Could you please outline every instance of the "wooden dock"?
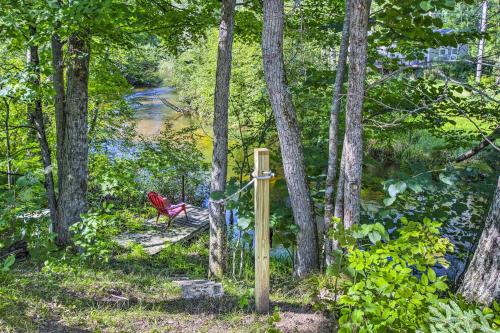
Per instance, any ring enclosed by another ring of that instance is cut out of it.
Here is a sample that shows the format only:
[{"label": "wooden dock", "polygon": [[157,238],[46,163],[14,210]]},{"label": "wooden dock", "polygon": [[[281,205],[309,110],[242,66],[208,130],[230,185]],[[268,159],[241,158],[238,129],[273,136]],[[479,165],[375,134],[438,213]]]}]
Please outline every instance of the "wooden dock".
[{"label": "wooden dock", "polygon": [[141,244],[148,253],[153,255],[159,252],[168,244],[186,241],[194,237],[203,231],[209,229],[209,216],[208,209],[194,206],[188,204],[186,205],[189,221],[187,221],[183,213],[176,217],[168,229],[166,225],[166,217],[162,216],[158,224],[155,223],[156,218],[149,220],[145,222],[146,231],[139,233],[123,233],[115,239],[121,246],[129,246],[131,242]]}]

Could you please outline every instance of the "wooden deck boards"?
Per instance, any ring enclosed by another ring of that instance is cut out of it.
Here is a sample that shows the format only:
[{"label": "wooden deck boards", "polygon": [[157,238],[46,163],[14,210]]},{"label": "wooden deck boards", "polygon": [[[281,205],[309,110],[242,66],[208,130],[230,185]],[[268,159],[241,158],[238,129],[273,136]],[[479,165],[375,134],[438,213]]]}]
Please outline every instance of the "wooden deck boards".
[{"label": "wooden deck boards", "polygon": [[159,252],[167,243],[175,243],[189,240],[201,232],[208,229],[209,225],[209,218],[208,209],[194,206],[186,204],[189,220],[188,222],[183,213],[176,217],[169,228],[166,227],[166,217],[162,216],[159,224],[155,224],[155,219],[146,221],[146,231],[139,233],[123,233],[115,239],[121,246],[127,246],[132,242],[141,244],[147,252],[153,255]]}]

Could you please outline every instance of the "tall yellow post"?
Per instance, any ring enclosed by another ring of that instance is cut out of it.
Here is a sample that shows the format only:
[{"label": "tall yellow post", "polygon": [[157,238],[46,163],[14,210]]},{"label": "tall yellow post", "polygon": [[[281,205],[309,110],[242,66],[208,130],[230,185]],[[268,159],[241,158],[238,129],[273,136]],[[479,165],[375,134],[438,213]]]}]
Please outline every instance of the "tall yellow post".
[{"label": "tall yellow post", "polygon": [[[255,297],[256,311],[259,313],[269,313],[269,253],[270,249],[269,230],[269,213],[270,209],[269,198],[269,185],[270,181],[269,158],[269,150],[265,148],[258,148],[254,150],[254,177],[256,177],[254,184],[255,234]],[[258,179],[262,177],[265,179]]]}]

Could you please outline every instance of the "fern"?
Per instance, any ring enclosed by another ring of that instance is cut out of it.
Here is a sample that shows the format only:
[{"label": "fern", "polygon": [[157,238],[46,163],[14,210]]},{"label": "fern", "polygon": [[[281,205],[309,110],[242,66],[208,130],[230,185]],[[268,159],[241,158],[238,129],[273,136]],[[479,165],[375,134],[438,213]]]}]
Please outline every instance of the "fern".
[{"label": "fern", "polygon": [[487,321],[493,317],[493,314],[483,314],[479,309],[469,310],[462,310],[458,304],[451,300],[448,304],[440,302],[436,307],[432,306],[429,308],[430,312],[429,323],[429,329],[431,333],[492,333],[499,332],[491,328],[489,322]]}]

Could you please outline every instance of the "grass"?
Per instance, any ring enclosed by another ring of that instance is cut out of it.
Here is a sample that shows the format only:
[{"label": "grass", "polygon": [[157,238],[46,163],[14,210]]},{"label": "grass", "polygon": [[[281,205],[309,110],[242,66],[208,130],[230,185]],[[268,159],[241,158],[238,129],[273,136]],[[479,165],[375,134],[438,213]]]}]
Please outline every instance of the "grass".
[{"label": "grass", "polygon": [[[185,300],[180,297],[180,289],[173,281],[181,275],[193,278],[206,278],[208,257],[207,242],[208,237],[204,237],[187,246],[173,245],[166,248],[157,256],[151,258],[136,246],[127,251],[116,252],[109,262],[99,261],[82,261],[76,255],[68,256],[60,253],[51,257],[43,263],[33,259],[15,263],[11,271],[0,273],[0,332],[267,332],[274,324],[268,322],[268,316],[254,314],[252,310],[252,297],[249,291],[253,281],[238,281],[227,279],[223,281],[225,296],[219,300]],[[312,313],[307,303],[306,291],[301,289],[299,284],[288,276],[287,283],[283,282],[286,278],[274,276],[271,288],[272,307],[278,306],[284,314],[283,325],[296,326],[289,323],[301,316],[315,316],[319,323],[325,317]],[[241,299],[249,300],[249,306],[242,305]],[[272,275],[282,274],[273,269]]]}]

